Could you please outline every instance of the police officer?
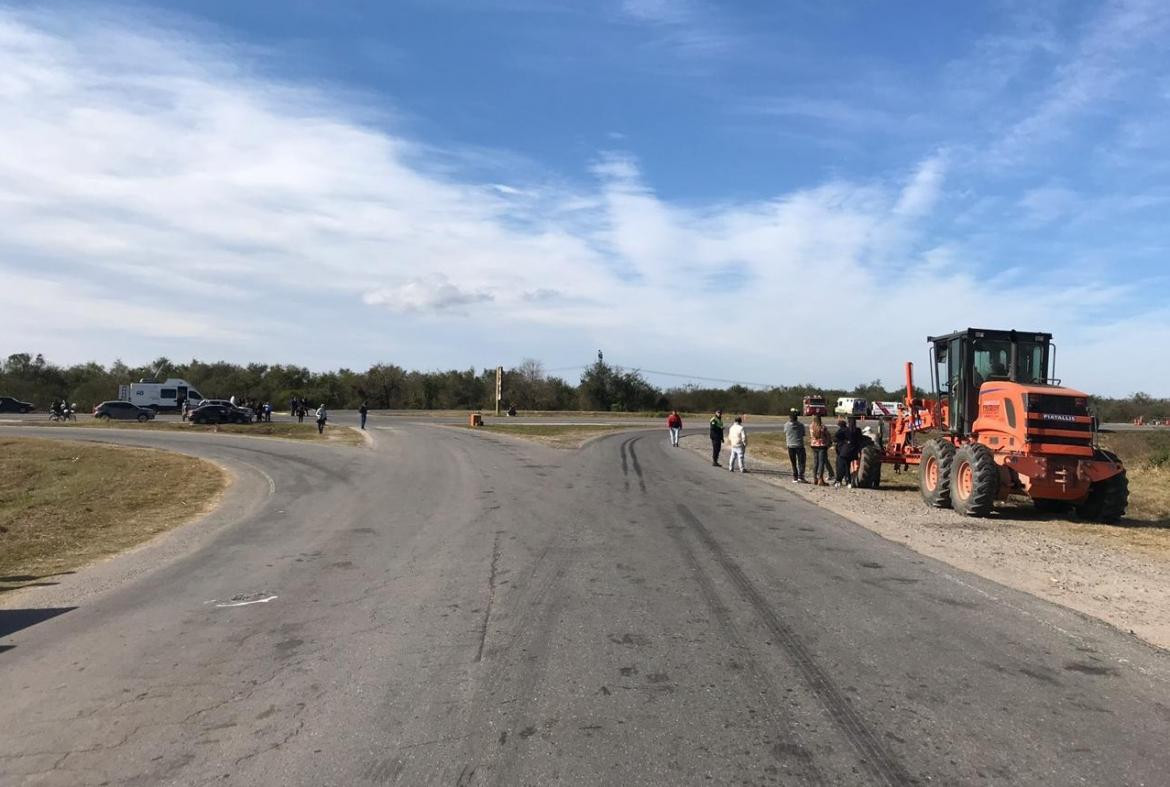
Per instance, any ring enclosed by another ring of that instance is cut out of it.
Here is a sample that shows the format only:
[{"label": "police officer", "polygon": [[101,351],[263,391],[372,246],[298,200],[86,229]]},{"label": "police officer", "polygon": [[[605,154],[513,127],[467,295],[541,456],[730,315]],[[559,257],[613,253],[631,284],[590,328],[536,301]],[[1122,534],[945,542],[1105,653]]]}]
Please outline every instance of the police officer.
[{"label": "police officer", "polygon": [[713,466],[719,466],[719,457],[724,438],[722,416],[722,409],[717,409],[710,421],[710,437],[712,445],[712,462]]}]

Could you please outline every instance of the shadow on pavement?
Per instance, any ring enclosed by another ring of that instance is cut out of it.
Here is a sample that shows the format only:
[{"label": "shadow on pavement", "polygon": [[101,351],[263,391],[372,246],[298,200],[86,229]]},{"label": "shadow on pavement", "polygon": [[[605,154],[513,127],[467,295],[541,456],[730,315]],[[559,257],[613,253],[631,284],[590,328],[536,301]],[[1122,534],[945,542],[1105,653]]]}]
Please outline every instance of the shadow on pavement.
[{"label": "shadow on pavement", "polygon": [[76,607],[65,607],[63,608],[22,609],[14,609],[0,610],[0,638],[9,636],[24,629],[38,624],[62,614],[76,609]]},{"label": "shadow on pavement", "polygon": [[36,587],[51,586],[59,584],[58,582],[47,582],[41,581],[49,578],[74,574],[74,570],[40,575],[22,575],[0,576],[0,593],[16,590],[26,587]]}]

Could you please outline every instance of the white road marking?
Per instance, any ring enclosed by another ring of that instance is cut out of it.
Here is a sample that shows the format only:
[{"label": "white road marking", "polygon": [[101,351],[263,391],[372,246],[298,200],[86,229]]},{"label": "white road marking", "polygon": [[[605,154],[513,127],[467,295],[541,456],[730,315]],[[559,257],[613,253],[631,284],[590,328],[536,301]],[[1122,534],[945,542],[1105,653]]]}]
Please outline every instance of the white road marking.
[{"label": "white road marking", "polygon": [[277,594],[258,599],[232,602],[215,603],[216,607],[220,608],[237,607],[254,604],[267,603],[278,598]]}]

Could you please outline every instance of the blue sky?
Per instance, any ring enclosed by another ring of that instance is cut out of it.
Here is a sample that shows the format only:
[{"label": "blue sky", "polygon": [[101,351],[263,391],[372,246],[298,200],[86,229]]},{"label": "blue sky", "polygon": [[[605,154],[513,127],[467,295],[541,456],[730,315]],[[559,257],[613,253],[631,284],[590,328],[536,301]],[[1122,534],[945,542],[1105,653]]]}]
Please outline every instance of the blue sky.
[{"label": "blue sky", "polygon": [[1061,377],[1094,393],[1170,392],[1170,369],[1158,359],[1170,342],[1167,214],[1170,210],[1170,5],[1150,0],[1098,3],[705,3],[698,0],[613,0],[594,3],[436,0],[391,3],[225,2],[190,4],[0,3],[0,144],[0,160],[0,353],[39,351],[58,362],[191,356],[360,368],[380,360],[423,369],[513,364],[532,356],[554,369],[588,363],[599,348],[622,365],[749,381],[849,385],[876,378],[897,381],[903,360],[924,358],[924,336],[971,325],[1053,331],[1057,336]]}]

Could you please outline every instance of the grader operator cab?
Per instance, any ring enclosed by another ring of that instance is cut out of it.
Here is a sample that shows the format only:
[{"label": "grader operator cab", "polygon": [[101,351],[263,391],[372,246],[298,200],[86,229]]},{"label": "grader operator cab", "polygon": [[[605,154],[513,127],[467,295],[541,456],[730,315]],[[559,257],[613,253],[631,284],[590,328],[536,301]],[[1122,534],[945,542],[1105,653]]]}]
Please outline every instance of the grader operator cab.
[{"label": "grader operator cab", "polygon": [[[1056,512],[1075,507],[1080,518],[1113,523],[1126,513],[1128,486],[1125,469],[1116,455],[1097,447],[1095,422],[1088,410],[1087,394],[1065,387],[1049,376],[1054,350],[1050,334],[996,330],[970,329],[938,337],[930,337],[934,399],[914,399],[913,364],[906,364],[907,390],[905,402],[890,425],[890,436],[881,454],[882,463],[919,464],[922,498],[933,507],[951,507],[968,516],[986,516],[997,502],[1015,493],[1029,496],[1040,510]],[[880,483],[880,466],[868,465],[869,478],[866,487]],[[915,445],[915,435],[932,429],[938,433],[923,445]]]}]

